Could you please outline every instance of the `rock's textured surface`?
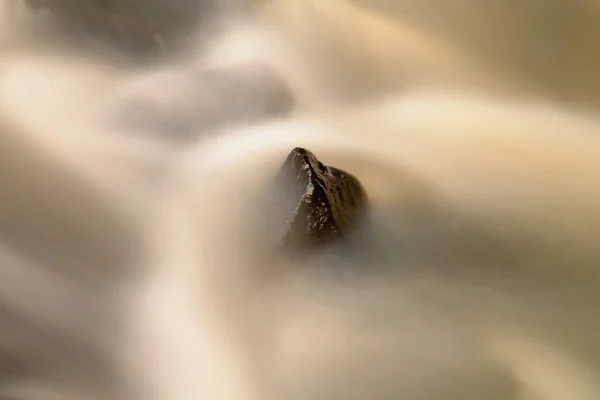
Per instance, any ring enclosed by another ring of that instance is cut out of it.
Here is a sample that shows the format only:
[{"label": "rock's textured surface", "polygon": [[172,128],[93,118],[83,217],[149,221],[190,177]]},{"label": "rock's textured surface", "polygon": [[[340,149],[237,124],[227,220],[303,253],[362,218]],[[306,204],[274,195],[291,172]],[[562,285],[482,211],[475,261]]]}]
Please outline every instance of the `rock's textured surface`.
[{"label": "rock's textured surface", "polygon": [[328,243],[351,232],[364,214],[368,206],[368,200],[364,189],[357,178],[346,172],[332,167],[326,166],[316,158],[314,154],[304,148],[295,148],[289,155],[282,167],[277,179],[281,187],[287,191],[287,199],[292,202],[296,201],[296,206],[288,222],[289,228],[281,246],[288,249],[305,249]]}]

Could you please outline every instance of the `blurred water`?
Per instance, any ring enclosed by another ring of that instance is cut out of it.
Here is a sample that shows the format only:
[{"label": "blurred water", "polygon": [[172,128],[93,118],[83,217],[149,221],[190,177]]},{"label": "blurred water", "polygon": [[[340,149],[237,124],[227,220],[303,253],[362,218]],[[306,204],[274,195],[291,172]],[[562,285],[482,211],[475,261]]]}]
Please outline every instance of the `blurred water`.
[{"label": "blurred water", "polygon": [[[167,0],[4,0],[0,5],[0,186],[13,188],[0,194],[0,399],[131,399],[125,390],[132,369],[122,364],[124,322],[119,311],[119,286],[138,271],[140,219],[159,197],[170,165],[193,144],[236,127],[277,120],[314,110],[319,117],[334,109],[420,88],[456,88],[513,96],[510,110],[486,113],[492,106],[474,95],[474,105],[440,99],[431,118],[427,101],[399,110],[404,128],[424,132],[442,114],[442,129],[451,126],[485,128],[489,123],[499,134],[573,128],[580,132],[595,131],[596,120],[573,123],[562,112],[595,113],[600,102],[600,6],[594,0],[376,0],[276,0],[270,1]],[[556,298],[520,276],[489,292],[471,286],[469,278],[446,293],[445,281],[421,293],[412,286],[403,296],[383,284],[320,281],[305,288],[303,279],[284,286],[281,309],[293,316],[282,337],[284,352],[281,374],[291,395],[311,397],[311,386],[304,387],[304,375],[319,388],[338,390],[346,386],[344,371],[374,378],[354,396],[360,400],[377,389],[380,358],[369,359],[369,351],[404,361],[401,380],[393,368],[382,374],[413,387],[415,399],[435,393],[462,400],[460,378],[471,383],[479,395],[495,387],[493,399],[595,400],[595,374],[537,338],[562,340],[597,364],[598,344],[593,339],[596,282],[569,273],[569,280],[550,283],[564,291]],[[568,202],[554,186],[523,206],[535,209],[523,216],[557,225],[534,200],[560,198],[550,203],[567,222],[574,215],[574,224],[560,228],[585,231],[586,224],[576,219],[593,207],[595,191],[584,197],[585,178],[571,184],[556,165],[539,173],[543,182],[557,181],[581,194]],[[222,175],[204,177],[223,193],[207,203],[226,217],[231,195],[242,203],[245,187],[241,177],[253,177],[251,167],[223,162]],[[497,323],[490,310],[508,315],[515,326],[502,326],[490,347],[494,358],[521,371],[508,371],[480,360],[479,332],[469,332],[471,316]],[[394,104],[381,113],[335,116],[347,126],[396,138]],[[541,146],[565,164],[566,171],[585,171],[586,160]],[[318,144],[319,132],[292,123],[273,126],[294,137],[309,136]],[[517,376],[535,383],[537,388],[562,388],[541,397],[517,391]],[[565,241],[547,253],[559,256],[543,264],[564,266],[574,259]],[[260,155],[264,146],[231,139],[233,163],[251,147]],[[559,108],[546,111],[519,105],[533,99]],[[536,328],[549,326],[542,336],[533,329],[523,336],[520,324],[532,320]],[[454,167],[465,158],[487,162],[486,154],[467,153],[450,164]],[[555,133],[556,143],[590,155],[580,148]],[[194,341],[175,343],[163,340],[167,354]],[[219,180],[224,175],[241,184],[231,192]],[[453,376],[455,364],[468,367],[464,377]],[[432,368],[448,379],[431,384]],[[510,180],[503,188],[509,193],[523,189]],[[373,148],[386,154],[386,142],[373,140]],[[182,371],[195,380],[183,354]],[[231,294],[245,306],[245,292]],[[390,192],[386,180],[372,186]],[[455,248],[445,243],[440,248],[452,255]],[[482,173],[482,182],[498,190]],[[441,237],[459,228],[451,224]],[[172,312],[176,330],[179,309]],[[472,191],[485,200],[489,193]],[[595,240],[585,237],[583,249]],[[260,171],[263,159],[253,160]],[[313,358],[315,348],[325,356]],[[152,369],[158,361],[143,362]],[[514,159],[526,159],[518,150]]]}]

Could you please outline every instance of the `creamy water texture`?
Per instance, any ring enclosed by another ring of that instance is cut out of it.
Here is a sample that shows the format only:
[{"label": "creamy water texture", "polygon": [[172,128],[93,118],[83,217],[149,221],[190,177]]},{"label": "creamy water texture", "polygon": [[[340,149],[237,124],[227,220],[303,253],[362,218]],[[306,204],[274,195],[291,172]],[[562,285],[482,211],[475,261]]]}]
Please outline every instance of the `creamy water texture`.
[{"label": "creamy water texture", "polygon": [[[600,249],[600,119],[600,51],[600,4],[595,0],[419,0],[170,0],[3,0],[0,11],[0,399],[280,400],[394,399],[417,400],[596,400],[600,398]],[[288,153],[298,145],[314,152],[323,162],[354,174],[363,183],[372,204],[369,217],[349,245],[335,245],[295,258],[287,258],[273,250],[284,229],[270,224],[272,211],[264,202],[273,179]]]}]

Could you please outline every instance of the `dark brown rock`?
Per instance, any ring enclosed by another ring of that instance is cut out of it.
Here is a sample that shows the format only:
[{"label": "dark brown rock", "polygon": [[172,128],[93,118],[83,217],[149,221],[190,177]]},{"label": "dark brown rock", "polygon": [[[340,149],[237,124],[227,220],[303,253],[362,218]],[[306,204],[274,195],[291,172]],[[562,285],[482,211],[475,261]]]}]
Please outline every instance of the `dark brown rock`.
[{"label": "dark brown rock", "polygon": [[294,148],[286,159],[277,177],[279,185],[286,193],[285,199],[296,206],[289,218],[287,233],[283,239],[282,248],[292,250],[298,250],[307,249],[326,244],[344,237],[351,233],[363,216],[368,206],[368,200],[365,190],[357,178],[347,172],[325,165],[317,159],[313,153],[303,148]]}]

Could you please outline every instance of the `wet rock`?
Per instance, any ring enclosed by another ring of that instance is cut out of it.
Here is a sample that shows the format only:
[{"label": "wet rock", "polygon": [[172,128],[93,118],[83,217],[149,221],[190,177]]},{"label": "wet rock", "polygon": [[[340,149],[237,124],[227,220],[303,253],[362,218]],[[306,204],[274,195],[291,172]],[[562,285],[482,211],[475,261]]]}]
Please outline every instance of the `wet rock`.
[{"label": "wet rock", "polygon": [[294,250],[310,249],[319,246],[341,239],[351,234],[361,220],[368,208],[368,198],[362,185],[356,177],[342,170],[325,165],[317,159],[313,153],[303,148],[294,148],[286,159],[278,175],[277,180],[279,187],[285,193],[284,200],[294,207],[288,222],[288,228],[281,245],[283,249]]}]

